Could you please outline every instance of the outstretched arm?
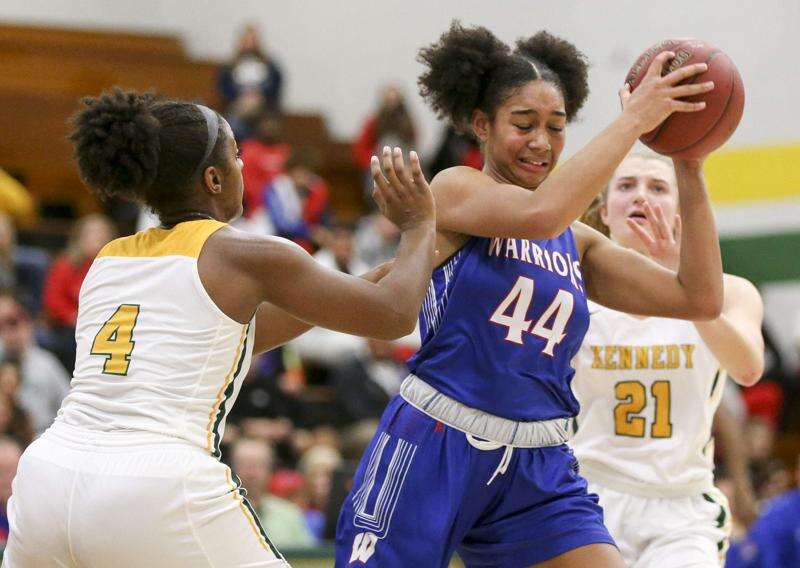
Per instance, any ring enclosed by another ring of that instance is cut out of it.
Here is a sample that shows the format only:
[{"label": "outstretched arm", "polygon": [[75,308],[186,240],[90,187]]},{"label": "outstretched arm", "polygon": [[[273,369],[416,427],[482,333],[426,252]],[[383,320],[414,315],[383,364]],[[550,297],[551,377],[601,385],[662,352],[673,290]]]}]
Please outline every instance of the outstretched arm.
[{"label": "outstretched arm", "polygon": [[[324,267],[299,246],[280,238],[247,235],[229,228],[220,230],[209,238],[198,261],[201,279],[215,302],[227,315],[240,322],[247,322],[265,301],[309,325],[318,325],[337,331],[382,339],[393,339],[406,335],[414,329],[419,309],[429,282],[433,266],[435,235],[435,209],[433,199],[420,167],[419,158],[412,152],[410,170],[405,166],[400,149],[396,148],[394,153],[386,150],[383,157],[384,177],[378,158],[373,157],[372,170],[376,187],[374,195],[380,209],[402,232],[394,265],[379,282],[374,283]],[[291,322],[290,327],[297,331],[298,322]]]},{"label": "outstretched arm", "polygon": [[[286,311],[270,303],[262,303],[256,312],[254,353],[259,353],[271,350],[284,344],[301,335],[313,327],[313,325],[295,317]],[[364,280],[375,283],[379,282],[389,271],[392,261],[382,264],[370,271],[360,276]]]}]

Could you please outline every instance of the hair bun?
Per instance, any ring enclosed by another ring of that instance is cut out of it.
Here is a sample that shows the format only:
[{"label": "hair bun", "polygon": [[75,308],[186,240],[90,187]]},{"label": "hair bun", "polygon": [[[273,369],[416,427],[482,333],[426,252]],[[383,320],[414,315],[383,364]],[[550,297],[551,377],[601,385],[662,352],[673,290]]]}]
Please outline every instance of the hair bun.
[{"label": "hair bun", "polygon": [[449,30],[442,35],[438,42],[420,50],[417,60],[429,69],[419,78],[420,93],[440,118],[449,118],[455,126],[464,129],[471,120],[472,112],[478,105],[494,70],[502,64],[510,55],[510,48],[487,29],[483,27],[464,28],[458,21],[454,21]]},{"label": "hair bun", "polygon": [[136,200],[141,200],[146,189],[153,183],[158,171],[159,141],[160,122],[151,112],[151,105],[154,99],[153,95],[137,93],[116,88],[110,91],[105,91],[98,97],[86,97],[81,101],[85,107],[73,117],[74,129],[70,137],[75,147],[75,155],[81,177],[87,185],[102,195],[111,196],[117,195]]},{"label": "hair bun", "polygon": [[545,31],[540,31],[530,38],[517,40],[515,53],[544,64],[556,74],[563,88],[565,97],[565,108],[568,118],[573,118],[583,105],[589,93],[588,82],[588,64],[586,56],[574,45],[568,41],[553,35]]}]

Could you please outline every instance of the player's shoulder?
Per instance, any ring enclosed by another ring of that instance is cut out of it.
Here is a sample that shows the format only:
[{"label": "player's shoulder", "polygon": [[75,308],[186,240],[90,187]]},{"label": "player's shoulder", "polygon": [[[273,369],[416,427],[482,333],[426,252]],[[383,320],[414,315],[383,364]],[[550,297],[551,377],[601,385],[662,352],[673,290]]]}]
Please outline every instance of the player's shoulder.
[{"label": "player's shoulder", "polygon": [[491,181],[491,178],[483,172],[474,168],[467,166],[454,166],[441,171],[434,176],[430,184],[431,190],[435,192],[459,190],[463,191],[469,189],[473,184],[482,182]]},{"label": "player's shoulder", "polygon": [[247,264],[258,263],[268,260],[278,260],[283,257],[291,258],[298,255],[308,257],[308,253],[299,245],[285,238],[266,235],[258,235],[243,231],[229,225],[222,228],[210,237],[202,253],[211,257],[223,264],[238,264],[243,262]]}]

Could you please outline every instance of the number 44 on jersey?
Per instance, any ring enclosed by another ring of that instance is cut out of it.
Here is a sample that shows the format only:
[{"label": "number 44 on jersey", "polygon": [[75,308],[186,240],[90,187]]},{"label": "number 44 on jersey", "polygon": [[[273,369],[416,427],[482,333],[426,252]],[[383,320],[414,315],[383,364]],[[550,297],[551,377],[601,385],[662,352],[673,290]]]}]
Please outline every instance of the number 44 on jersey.
[{"label": "number 44 on jersey", "polygon": [[572,294],[565,290],[559,290],[554,299],[535,322],[531,319],[527,319],[529,307],[533,300],[535,289],[534,280],[526,277],[520,276],[505,297],[500,303],[490,318],[491,322],[507,328],[506,340],[519,344],[523,344],[523,333],[529,333],[546,340],[546,345],[541,352],[552,357],[554,348],[564,339],[565,335],[564,331],[568,323],[573,310],[574,298]]}]

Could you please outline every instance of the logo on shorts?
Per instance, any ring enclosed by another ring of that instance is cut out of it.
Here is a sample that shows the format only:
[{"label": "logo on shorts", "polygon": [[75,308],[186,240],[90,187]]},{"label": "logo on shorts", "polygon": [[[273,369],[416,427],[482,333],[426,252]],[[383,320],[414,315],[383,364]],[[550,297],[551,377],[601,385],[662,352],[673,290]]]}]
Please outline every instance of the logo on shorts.
[{"label": "logo on shorts", "polygon": [[374,553],[378,538],[374,533],[368,532],[363,532],[357,534],[354,540],[352,552],[349,562],[352,563],[357,562],[366,563]]}]

